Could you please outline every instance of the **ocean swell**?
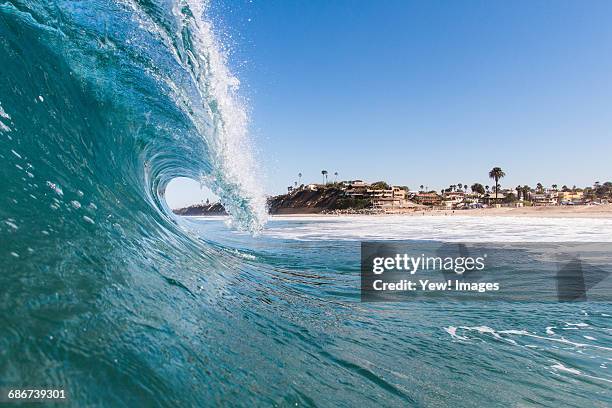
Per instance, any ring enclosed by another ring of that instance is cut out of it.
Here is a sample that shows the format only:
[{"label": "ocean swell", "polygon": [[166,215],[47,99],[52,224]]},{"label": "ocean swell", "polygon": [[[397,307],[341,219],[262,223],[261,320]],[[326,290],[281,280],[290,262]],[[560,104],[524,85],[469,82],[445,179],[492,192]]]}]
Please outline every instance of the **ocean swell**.
[{"label": "ocean swell", "polygon": [[[209,374],[189,377],[189,371],[175,372],[179,366],[206,364],[192,362],[196,351],[185,348],[186,336],[193,340],[204,322],[224,321],[224,310],[209,306],[220,301],[237,258],[230,250],[184,233],[166,206],[163,194],[167,184],[175,177],[188,177],[202,181],[221,197],[237,228],[257,232],[266,220],[265,200],[256,178],[257,170],[247,132],[248,115],[237,93],[238,83],[227,68],[226,57],[204,16],[206,8],[190,2],[107,1],[59,2],[8,1],[0,3],[0,177],[3,186],[0,196],[0,355],[0,386],[63,385],[79,405],[101,405],[120,401],[127,406],[173,404],[182,398],[161,379],[162,357],[175,361],[164,373],[179,384],[202,384]],[[197,351],[215,364],[215,355],[199,347]],[[112,389],[124,389],[125,396],[113,395]],[[171,339],[168,333],[183,333]]]},{"label": "ocean swell", "polygon": [[220,196],[238,228],[258,231],[265,221],[265,198],[256,176],[258,172],[247,133],[248,117],[243,103],[237,94],[239,82],[227,68],[226,56],[213,33],[212,24],[203,17],[207,7],[196,2],[178,1],[171,5],[132,1],[119,3],[109,1],[37,3],[15,1],[1,4],[3,61],[4,68],[0,99],[3,115],[0,131],[7,146],[19,149],[32,160],[39,152],[23,150],[27,137],[36,138],[39,146],[46,143],[46,157],[58,158],[57,150],[64,150],[53,171],[44,172],[52,183],[61,184],[54,173],[63,173],[65,184],[73,184],[76,177],[84,175],[70,161],[77,161],[95,177],[101,172],[133,189],[159,209],[163,209],[163,193],[168,182],[176,177],[190,177],[206,184]]}]

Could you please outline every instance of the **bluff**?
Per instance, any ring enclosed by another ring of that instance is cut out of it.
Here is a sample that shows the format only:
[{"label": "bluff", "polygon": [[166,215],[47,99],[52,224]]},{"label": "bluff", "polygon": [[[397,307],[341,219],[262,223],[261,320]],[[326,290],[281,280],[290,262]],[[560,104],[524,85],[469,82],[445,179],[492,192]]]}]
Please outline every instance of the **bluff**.
[{"label": "bluff", "polygon": [[[270,214],[313,214],[338,210],[346,210],[357,211],[371,209],[371,200],[346,197],[345,193],[342,189],[334,187],[328,187],[315,190],[305,189],[301,189],[288,194],[279,195],[268,198],[267,202]],[[177,215],[195,216],[202,215],[226,215],[225,208],[219,203],[212,204],[199,204],[179,209],[172,210]]]}]

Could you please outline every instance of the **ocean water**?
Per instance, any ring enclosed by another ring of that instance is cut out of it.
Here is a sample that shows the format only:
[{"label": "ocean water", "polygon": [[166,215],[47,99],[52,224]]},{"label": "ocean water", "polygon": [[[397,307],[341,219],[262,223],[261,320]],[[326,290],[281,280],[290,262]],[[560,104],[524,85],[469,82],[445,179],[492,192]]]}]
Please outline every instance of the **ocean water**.
[{"label": "ocean water", "polygon": [[[222,245],[239,259],[232,268],[235,272],[229,292],[238,307],[248,311],[248,318],[239,324],[250,326],[240,349],[255,344],[269,344],[260,355],[240,351],[245,362],[265,360],[267,369],[258,373],[267,379],[264,394],[277,396],[265,403],[294,404],[312,406],[430,406],[444,407],[468,406],[608,406],[612,403],[610,365],[612,361],[612,308],[609,302],[466,302],[447,300],[383,303],[361,303],[359,295],[360,242],[364,239],[387,240],[486,241],[493,240],[511,242],[611,241],[612,224],[609,220],[484,217],[398,217],[273,217],[258,237],[227,229],[223,220],[215,217],[188,218],[179,221],[186,233]],[[249,294],[246,298],[232,295],[239,287]]]},{"label": "ocean water", "polygon": [[[266,226],[265,199],[258,182],[258,160],[248,136],[248,111],[238,91],[240,83],[228,68],[224,45],[219,42],[214,24],[205,17],[207,4],[195,1],[66,1],[42,2],[9,0],[0,3],[0,225],[0,388],[58,388],[66,390],[68,406],[454,406],[530,406],[537,402],[553,406],[610,406],[610,303],[524,303],[439,301],[369,304],[359,302],[359,240],[374,239],[610,241],[612,229],[607,220],[559,220],[432,218],[318,218],[272,219]],[[231,213],[230,228],[223,219],[176,219],[163,200],[165,187],[174,177],[191,177],[211,187]]]}]

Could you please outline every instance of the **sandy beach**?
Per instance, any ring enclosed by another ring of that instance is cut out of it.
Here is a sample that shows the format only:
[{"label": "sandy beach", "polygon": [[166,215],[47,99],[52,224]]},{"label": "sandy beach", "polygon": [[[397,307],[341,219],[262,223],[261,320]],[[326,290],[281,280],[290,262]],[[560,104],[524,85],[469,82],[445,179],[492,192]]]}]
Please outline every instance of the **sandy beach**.
[{"label": "sandy beach", "polygon": [[[384,217],[401,215],[413,217],[426,216],[462,216],[485,217],[493,216],[496,217],[523,217],[546,218],[612,218],[612,204],[603,204],[601,205],[561,206],[549,206],[527,207],[517,208],[513,207],[491,208],[459,210],[430,210],[432,209],[381,214],[363,214],[363,215]],[[302,216],[309,217],[334,217],[340,214],[300,213],[297,212],[292,214],[276,214],[272,216],[276,218]],[[362,214],[341,214],[346,216],[362,216]]]},{"label": "sandy beach", "polygon": [[407,213],[407,215],[418,216],[446,215],[447,216],[459,215],[464,216],[494,216],[517,217],[533,217],[556,218],[612,218],[612,204],[601,204],[603,205],[579,206],[550,206],[528,207],[517,208],[513,207],[491,208],[460,210],[436,210],[422,211]]}]

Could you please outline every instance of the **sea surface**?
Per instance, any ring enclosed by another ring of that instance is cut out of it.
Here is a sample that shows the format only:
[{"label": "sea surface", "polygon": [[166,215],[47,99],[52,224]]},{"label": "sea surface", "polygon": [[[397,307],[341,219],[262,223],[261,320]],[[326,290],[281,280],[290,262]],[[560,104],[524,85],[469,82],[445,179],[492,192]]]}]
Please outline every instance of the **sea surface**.
[{"label": "sea surface", "polygon": [[[226,289],[240,319],[231,319],[239,328],[237,352],[246,367],[263,367],[250,372],[256,379],[258,393],[272,397],[266,403],[318,406],[428,406],[445,407],[468,406],[608,406],[612,403],[610,365],[612,361],[612,305],[605,302],[489,302],[445,300],[385,303],[361,303],[359,290],[360,244],[362,240],[518,242],[609,242],[612,237],[612,220],[485,217],[273,217],[259,236],[228,230],[223,219],[216,217],[186,218],[179,222],[186,233],[222,246],[238,260],[226,269],[235,271]],[[258,397],[250,402],[262,403]]]},{"label": "sea surface", "polygon": [[[98,0],[45,2],[9,0],[0,3],[0,340],[0,389],[39,388],[65,389],[68,406],[132,407],[243,406],[420,406],[443,407],[548,405],[586,407],[611,405],[612,306],[603,302],[480,302],[443,299],[416,302],[361,303],[359,287],[359,250],[361,240],[468,241],[611,242],[612,226],[610,220],[436,217],[272,218],[268,222],[258,169],[262,167],[248,133],[248,110],[239,91],[240,80],[230,71],[226,49],[204,2],[186,0],[120,1]],[[167,208],[164,195],[167,184],[176,177],[189,177],[214,190],[233,217],[226,219],[178,219]]]}]

